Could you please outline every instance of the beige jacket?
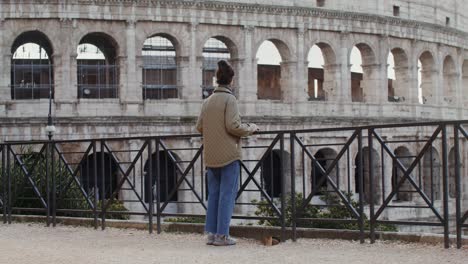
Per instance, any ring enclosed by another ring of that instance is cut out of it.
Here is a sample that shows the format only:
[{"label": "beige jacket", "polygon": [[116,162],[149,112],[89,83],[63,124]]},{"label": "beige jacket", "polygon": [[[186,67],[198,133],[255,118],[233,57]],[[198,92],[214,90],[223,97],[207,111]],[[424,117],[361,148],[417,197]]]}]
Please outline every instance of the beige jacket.
[{"label": "beige jacket", "polygon": [[251,134],[255,131],[256,127],[249,124],[241,123],[241,119],[239,113],[236,99],[229,88],[225,87],[218,87],[210,97],[204,101],[197,123],[196,128],[203,136],[204,152],[204,161],[206,166],[213,168],[222,167],[236,160],[242,159],[240,138]]}]

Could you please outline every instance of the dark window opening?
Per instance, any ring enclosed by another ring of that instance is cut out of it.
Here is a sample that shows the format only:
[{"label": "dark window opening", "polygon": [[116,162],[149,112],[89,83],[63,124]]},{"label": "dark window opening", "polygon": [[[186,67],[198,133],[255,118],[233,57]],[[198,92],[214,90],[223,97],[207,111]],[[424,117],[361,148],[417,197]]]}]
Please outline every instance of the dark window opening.
[{"label": "dark window opening", "polygon": [[12,47],[11,51],[13,55],[11,61],[11,97],[13,100],[22,99],[37,99],[54,97],[53,63],[51,59],[53,52],[52,47],[47,37],[42,33],[38,31],[31,31],[23,33],[17,37]]},{"label": "dark window opening", "polygon": [[[173,201],[178,201],[178,196],[176,188],[177,182],[177,176],[176,161],[173,160],[177,157],[172,153],[169,155],[166,151],[159,151],[159,169],[157,166],[157,156],[155,152],[151,157],[152,161],[152,170],[150,176],[149,165],[149,160],[145,162],[144,171],[145,181],[143,193],[144,193],[144,199],[147,204],[150,200],[150,194],[148,191],[148,185],[151,181],[153,201],[157,201],[157,187],[156,182],[157,178],[157,174],[159,171],[159,181],[160,185],[159,190],[160,202]],[[175,194],[171,195],[172,191]]]},{"label": "dark window opening", "polygon": [[400,7],[395,5],[393,7],[393,16],[399,17],[400,15]]},{"label": "dark window opening", "polygon": [[261,176],[263,183],[263,187],[267,194],[272,198],[276,198],[281,196],[282,177],[281,173],[282,169],[282,163],[280,153],[276,150],[271,151],[273,152],[268,153],[261,165]]},{"label": "dark window opening", "polygon": [[217,62],[220,60],[230,60],[231,56],[230,52],[225,43],[215,38],[210,38],[205,44],[203,50],[203,60],[202,83],[202,98],[205,99],[211,95],[216,85],[216,80],[215,76],[217,67]]},{"label": "dark window opening", "polygon": [[142,51],[143,59],[143,67],[142,71],[143,77],[143,99],[161,99],[178,98],[177,79],[177,74],[176,51],[172,42],[167,38],[160,36],[154,36],[146,40]]},{"label": "dark window opening", "polygon": [[325,0],[317,0],[316,3],[317,7],[324,7],[325,5]]},{"label": "dark window opening", "polygon": [[77,50],[78,55],[77,60],[78,98],[91,98],[95,99],[112,98],[118,98],[119,85],[118,78],[119,74],[116,55],[117,53],[117,46],[113,40],[108,36],[102,33],[92,33],[87,35],[81,40]]},{"label": "dark window opening", "polygon": [[[109,199],[116,190],[117,188],[118,164],[110,154],[104,153],[104,158],[102,162],[102,152],[97,152],[96,154],[92,154],[87,157],[80,165],[81,184],[86,193],[91,197],[95,196],[94,195],[95,187],[97,187],[97,199],[100,200],[105,199]],[[114,197],[117,198],[118,194]],[[94,159],[96,158],[96,164]],[[104,171],[104,175],[102,174]]]},{"label": "dark window opening", "polygon": [[448,17],[446,17],[446,26],[450,26],[450,18]]}]

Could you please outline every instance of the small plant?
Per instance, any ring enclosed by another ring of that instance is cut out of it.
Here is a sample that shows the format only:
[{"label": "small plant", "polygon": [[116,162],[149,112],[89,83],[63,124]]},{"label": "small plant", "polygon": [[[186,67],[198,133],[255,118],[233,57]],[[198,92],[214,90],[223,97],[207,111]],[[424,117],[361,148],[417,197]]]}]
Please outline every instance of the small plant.
[{"label": "small plant", "polygon": [[205,218],[201,217],[176,217],[172,218],[168,218],[164,219],[165,222],[178,223],[205,223]]}]

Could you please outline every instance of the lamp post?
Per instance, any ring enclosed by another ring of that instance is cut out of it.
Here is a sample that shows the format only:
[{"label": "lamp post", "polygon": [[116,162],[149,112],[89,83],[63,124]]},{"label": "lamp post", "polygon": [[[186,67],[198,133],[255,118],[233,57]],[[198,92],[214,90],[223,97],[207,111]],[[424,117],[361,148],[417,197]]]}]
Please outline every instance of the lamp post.
[{"label": "lamp post", "polygon": [[53,123],[52,114],[52,86],[53,85],[49,84],[49,105],[48,120],[47,125],[45,130],[47,134],[49,140],[52,140],[52,138],[56,130],[56,129]]}]

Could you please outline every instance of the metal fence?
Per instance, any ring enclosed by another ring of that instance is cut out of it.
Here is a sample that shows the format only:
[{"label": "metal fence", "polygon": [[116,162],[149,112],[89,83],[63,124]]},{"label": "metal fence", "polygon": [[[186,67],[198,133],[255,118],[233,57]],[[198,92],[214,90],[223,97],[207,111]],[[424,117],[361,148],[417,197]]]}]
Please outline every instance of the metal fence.
[{"label": "metal fence", "polygon": [[[261,221],[281,227],[284,242],[287,230],[291,230],[295,241],[298,227],[339,228],[358,230],[361,242],[368,238],[374,243],[377,232],[406,225],[416,231],[420,228],[440,229],[445,238],[445,247],[449,247],[449,233],[457,233],[457,247],[462,247],[462,230],[468,227],[467,161],[468,157],[468,134],[464,127],[468,121],[455,121],[337,128],[275,131],[260,132],[244,140],[243,157],[234,218],[246,221]],[[147,221],[149,232],[153,232],[154,222],[159,233],[161,229],[161,223],[171,217],[203,218],[207,205],[206,170],[203,164],[203,147],[200,135],[177,135],[99,139],[7,142],[0,144],[1,161],[0,200],[4,223],[11,223],[12,214],[37,214],[46,216],[47,224],[55,226],[58,216],[76,216],[94,218],[94,227],[104,229],[108,218],[127,219],[131,217]]]}]

